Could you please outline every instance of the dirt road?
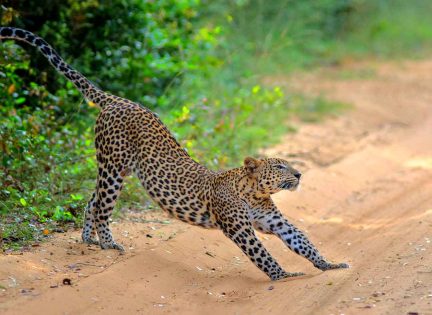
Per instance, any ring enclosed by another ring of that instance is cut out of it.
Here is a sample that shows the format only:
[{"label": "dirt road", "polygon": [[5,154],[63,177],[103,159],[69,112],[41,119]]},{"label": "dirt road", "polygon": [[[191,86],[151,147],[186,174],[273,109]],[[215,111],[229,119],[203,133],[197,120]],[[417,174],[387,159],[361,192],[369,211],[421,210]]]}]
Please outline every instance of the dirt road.
[{"label": "dirt road", "polygon": [[[267,155],[286,157],[303,162],[304,180],[300,192],[285,192],[275,195],[274,199],[286,216],[299,227],[307,231],[311,239],[329,259],[339,262],[346,261],[352,265],[352,269],[321,272],[304,259],[292,253],[276,238],[260,235],[265,245],[287,271],[304,271],[306,276],[271,283],[221,232],[204,230],[169,219],[159,212],[133,216],[129,221],[112,224],[118,241],[129,248],[125,255],[86,246],[79,242],[79,232],[57,235],[50,241],[23,255],[4,255],[0,257],[0,314],[114,314],[118,313],[167,314],[432,314],[432,60],[397,64],[376,65],[369,63],[325,70],[295,79],[271,78],[270,83],[287,84],[305,92],[324,95],[353,105],[353,109],[338,118],[331,118],[320,124],[300,124],[299,133],[287,135],[279,145],[266,151]],[[72,285],[62,284],[65,278],[70,279]]]}]

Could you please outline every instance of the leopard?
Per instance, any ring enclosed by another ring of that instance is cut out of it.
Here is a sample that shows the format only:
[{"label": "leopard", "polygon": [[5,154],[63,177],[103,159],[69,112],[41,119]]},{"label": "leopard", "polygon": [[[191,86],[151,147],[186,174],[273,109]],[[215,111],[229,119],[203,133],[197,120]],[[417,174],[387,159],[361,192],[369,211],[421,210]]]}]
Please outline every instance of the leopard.
[{"label": "leopard", "polygon": [[184,222],[205,228],[219,229],[263,272],[273,281],[305,274],[301,272],[286,272],[262,244],[255,231],[277,236],[292,251],[310,261],[314,266],[322,271],[350,267],[347,263],[333,263],[325,259],[302,231],[286,219],[272,200],[271,195],[284,190],[293,191],[298,188],[303,174],[284,159],[246,157],[242,166],[227,170],[214,171],[195,161],[179,143],[157,114],[142,105],[103,91],[70,65],[42,38],[29,31],[12,27],[0,27],[0,40],[10,40],[21,41],[36,47],[55,69],[73,84],[87,101],[96,104],[100,109],[94,130],[97,166],[96,186],[84,211],[84,223],[82,233],[82,241],[87,244],[97,244],[103,249],[113,249],[124,251],[124,247],[115,241],[110,226],[110,218],[124,184],[124,179],[134,172],[152,200],[170,215]]}]

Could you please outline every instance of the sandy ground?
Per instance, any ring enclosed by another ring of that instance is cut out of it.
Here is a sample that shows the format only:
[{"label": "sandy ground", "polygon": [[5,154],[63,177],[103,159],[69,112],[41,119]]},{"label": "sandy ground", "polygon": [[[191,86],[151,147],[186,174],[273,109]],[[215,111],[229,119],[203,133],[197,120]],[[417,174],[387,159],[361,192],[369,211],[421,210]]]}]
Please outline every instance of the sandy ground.
[{"label": "sandy ground", "polygon": [[307,233],[324,255],[334,261],[351,263],[352,269],[320,272],[307,261],[291,252],[276,238],[260,235],[265,245],[287,271],[303,271],[307,276],[272,282],[243,256],[239,249],[218,231],[210,231],[187,225],[168,218],[161,211],[131,215],[129,220],[112,224],[116,237],[128,250],[123,256],[112,250],[102,251],[97,247],[82,245],[79,240],[79,231],[55,235],[51,240],[20,255],[0,255],[0,314],[114,314],[118,313],[171,314],[432,314],[432,60],[394,64],[376,65],[372,63],[349,65],[301,76],[295,79],[271,78],[266,81],[353,104],[353,110],[319,124],[299,124],[299,132],[285,137],[280,145],[266,151],[266,155],[286,157],[298,161],[305,174],[300,192],[284,192],[274,196],[275,201],[288,218]]}]

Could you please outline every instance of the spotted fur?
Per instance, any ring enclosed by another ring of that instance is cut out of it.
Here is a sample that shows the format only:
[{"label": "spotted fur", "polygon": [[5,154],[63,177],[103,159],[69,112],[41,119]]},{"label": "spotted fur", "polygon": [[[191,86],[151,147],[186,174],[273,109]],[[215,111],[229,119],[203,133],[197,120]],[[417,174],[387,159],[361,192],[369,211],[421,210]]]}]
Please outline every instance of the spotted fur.
[{"label": "spotted fur", "polygon": [[185,222],[207,228],[218,228],[240,248],[258,268],[264,272],[273,280],[300,275],[302,273],[289,273],[283,270],[273,257],[269,254],[255,234],[254,229],[276,235],[292,250],[312,262],[314,266],[323,270],[349,267],[345,263],[333,264],[325,260],[302,232],[286,220],[271,200],[270,195],[285,189],[294,190],[299,185],[301,174],[284,160],[272,158],[264,159],[246,158],[242,167],[226,171],[214,172],[193,160],[179,144],[159,118],[150,110],[128,100],[103,92],[81,74],[69,66],[44,40],[28,31],[9,27],[0,27],[0,39],[11,39],[24,41],[36,47],[49,61],[55,68],[76,86],[87,100],[96,103],[101,109],[95,125],[95,142],[97,155],[98,169],[96,188],[85,210],[85,220],[82,236],[83,242],[99,244],[104,249],[113,248],[123,251],[123,247],[114,241],[109,225],[109,219],[122,188],[124,177],[131,173],[135,173],[150,196],[160,207],[175,217]]}]

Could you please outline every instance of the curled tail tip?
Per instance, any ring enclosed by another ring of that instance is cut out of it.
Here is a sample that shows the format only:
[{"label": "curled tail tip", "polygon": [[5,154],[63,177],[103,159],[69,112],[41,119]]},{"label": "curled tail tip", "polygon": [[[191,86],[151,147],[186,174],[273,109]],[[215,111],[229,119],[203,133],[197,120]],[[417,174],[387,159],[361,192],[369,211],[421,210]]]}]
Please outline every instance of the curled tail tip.
[{"label": "curled tail tip", "polygon": [[4,26],[0,27],[0,37],[4,38],[15,37],[21,38],[25,38],[26,34],[26,33],[30,34],[30,32],[17,28],[5,26],[3,27]]},{"label": "curled tail tip", "polygon": [[38,37],[29,31],[18,28],[12,27],[0,27],[0,39],[14,39],[23,41],[27,42],[32,45],[35,46],[34,42]]},{"label": "curled tail tip", "polygon": [[9,27],[0,27],[0,37],[5,37],[12,36],[13,34],[13,28]]}]

